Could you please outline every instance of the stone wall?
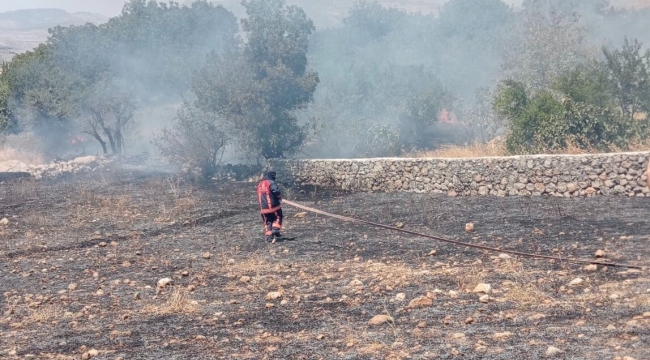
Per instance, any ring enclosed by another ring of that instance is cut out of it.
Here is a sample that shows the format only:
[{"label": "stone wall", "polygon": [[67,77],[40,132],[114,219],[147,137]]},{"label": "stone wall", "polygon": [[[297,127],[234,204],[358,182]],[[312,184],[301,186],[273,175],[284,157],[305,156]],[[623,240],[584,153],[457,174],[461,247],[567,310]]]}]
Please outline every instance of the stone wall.
[{"label": "stone wall", "polygon": [[212,179],[216,181],[249,182],[259,181],[262,177],[265,169],[261,166],[255,165],[246,165],[240,164],[236,165],[228,164],[218,166],[215,174]]},{"label": "stone wall", "polygon": [[270,165],[278,172],[278,179],[284,186],[300,186],[311,185],[363,192],[389,192],[404,191],[437,194],[445,194],[449,196],[538,196],[545,195],[569,197],[607,195],[650,197],[646,174],[650,152],[587,155],[544,155],[505,157],[448,159],[426,158],[419,159],[395,158],[340,160],[271,160]]}]

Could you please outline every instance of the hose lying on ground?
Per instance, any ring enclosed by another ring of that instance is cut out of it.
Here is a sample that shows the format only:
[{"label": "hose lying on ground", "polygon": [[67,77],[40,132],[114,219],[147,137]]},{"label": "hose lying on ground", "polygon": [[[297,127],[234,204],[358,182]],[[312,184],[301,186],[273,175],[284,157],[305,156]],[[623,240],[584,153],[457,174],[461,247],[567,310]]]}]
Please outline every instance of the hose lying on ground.
[{"label": "hose lying on ground", "polygon": [[282,203],[302,210],[349,222],[359,223],[381,228],[400,232],[452,244],[458,246],[464,246],[477,249],[532,258],[545,259],[568,262],[580,264],[592,264],[604,266],[637,269],[644,269],[644,267],[635,265],[612,263],[590,260],[572,259],[564,257],[527,253],[510,250],[496,248],[473,244],[447,239],[440,237],[423,234],[391,226],[381,224],[330,213],[320,210],[295,203],[291,201],[282,199]]}]

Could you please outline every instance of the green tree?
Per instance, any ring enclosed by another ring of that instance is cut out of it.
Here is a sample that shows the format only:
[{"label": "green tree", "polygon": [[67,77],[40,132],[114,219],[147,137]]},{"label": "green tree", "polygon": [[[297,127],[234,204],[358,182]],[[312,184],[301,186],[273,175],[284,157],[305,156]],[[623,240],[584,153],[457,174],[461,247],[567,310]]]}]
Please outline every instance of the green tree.
[{"label": "green tree", "polygon": [[59,27],[51,29],[48,44],[51,48],[52,57],[58,65],[67,71],[75,73],[92,83],[99,81],[108,76],[127,81],[145,98],[177,96],[190,88],[192,74],[204,65],[207,54],[213,52],[220,53],[233,49],[237,44],[237,23],[234,15],[222,7],[214,5],[204,0],[196,1],[185,7],[173,2],[167,3],[150,0],[132,0],[126,3],[120,15],[99,26],[88,24],[81,26]]},{"label": "green tree", "polygon": [[570,99],[574,102],[578,102],[605,107],[609,107],[614,106],[612,95],[612,85],[608,78],[606,65],[601,62],[595,61],[584,65],[580,65],[556,78],[553,82],[551,88],[557,91]]},{"label": "green tree", "polygon": [[48,54],[51,64],[67,72],[75,74],[91,84],[100,80],[112,71],[111,63],[117,47],[110,40],[106,31],[106,25],[99,26],[92,24],[87,24],[80,26],[72,26],[66,27],[58,26],[49,30],[49,36],[47,44]]},{"label": "green tree", "polygon": [[4,76],[0,75],[0,133],[12,125],[12,120],[11,111],[9,103],[11,94],[11,90]]},{"label": "green tree", "polygon": [[80,100],[86,85],[85,81],[74,73],[67,72],[56,64],[51,57],[51,49],[43,44],[32,51],[17,55],[12,61],[4,66],[2,76],[4,81],[9,88],[11,101],[10,112],[17,117],[14,121],[24,128],[44,126],[52,126],[62,128],[67,127],[80,113]]},{"label": "green tree", "polygon": [[246,155],[276,158],[295,153],[304,142],[307,131],[305,127],[298,124],[296,111],[306,108],[311,101],[319,80],[316,73],[307,69],[307,53],[310,35],[315,27],[300,8],[286,5],[283,0],[255,0],[242,2],[247,10],[248,18],[241,21],[248,40],[242,51],[226,56],[212,56],[207,65],[195,76],[193,88],[199,109],[219,113],[236,133],[236,141]]},{"label": "green tree", "polygon": [[590,149],[594,148],[599,150],[606,151],[614,149],[627,149],[633,140],[637,139],[640,129],[630,118],[621,117],[618,111],[605,107],[579,102],[575,102],[567,98],[563,104],[564,108],[563,119],[565,127],[565,139],[573,145],[583,149]]},{"label": "green tree", "polygon": [[558,78],[554,83],[554,91],[538,91],[534,93],[527,89],[523,83],[514,81],[504,81],[498,88],[494,103],[494,107],[497,113],[508,121],[510,130],[506,144],[508,151],[514,154],[564,150],[570,145],[586,150],[597,149],[603,151],[619,149],[628,149],[632,143],[647,134],[648,120],[636,120],[631,116],[625,116],[617,106],[612,90],[614,86],[607,81],[605,65],[596,63],[591,66],[581,66]]},{"label": "green tree", "polygon": [[519,20],[511,30],[512,37],[503,51],[503,58],[502,67],[506,75],[524,83],[528,87],[534,91],[540,91],[548,88],[556,77],[571,70],[577,65],[583,63],[596,56],[597,52],[589,46],[585,39],[586,35],[586,30],[580,22],[580,17],[575,7],[577,2],[567,2],[559,0],[546,1],[533,0],[525,2],[523,11],[518,16]]},{"label": "green tree", "polygon": [[510,132],[506,142],[507,151],[514,154],[537,152],[564,147],[566,146],[565,129],[562,118],[562,104],[554,98],[552,94],[546,91],[531,95],[523,83],[514,81],[507,81],[499,86],[495,100],[495,110],[509,122],[509,128]]},{"label": "green tree", "polygon": [[624,44],[621,50],[616,50],[610,51],[604,48],[603,51],[606,59],[607,71],[607,77],[612,86],[613,95],[624,117],[633,118],[640,112],[650,112],[650,49],[645,51],[645,53],[641,53],[642,44],[635,40],[632,44],[625,38]]},{"label": "green tree", "polygon": [[[105,152],[120,153],[124,150],[125,133],[134,119],[135,103],[132,98],[137,95],[141,103],[164,102],[179,99],[184,92],[190,89],[192,74],[203,66],[209,53],[221,54],[235,49],[239,42],[237,35],[237,20],[228,10],[204,0],[195,1],[190,6],[182,6],[174,2],[164,3],[153,0],[129,0],[120,15],[101,25],[86,24],[82,26],[56,27],[50,30],[49,40],[32,51],[18,55],[3,67],[0,90],[0,127],[5,127],[7,123],[16,124],[13,129],[40,130],[49,139],[56,138],[51,134],[59,134],[63,143],[68,132],[87,132],[97,140]],[[126,92],[108,84],[119,84],[130,90]]]}]

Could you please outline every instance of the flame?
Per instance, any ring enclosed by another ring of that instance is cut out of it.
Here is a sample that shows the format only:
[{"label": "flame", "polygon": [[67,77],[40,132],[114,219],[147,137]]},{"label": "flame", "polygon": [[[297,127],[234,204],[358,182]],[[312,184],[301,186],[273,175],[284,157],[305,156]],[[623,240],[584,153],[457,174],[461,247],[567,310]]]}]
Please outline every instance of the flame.
[{"label": "flame", "polygon": [[440,114],[439,116],[439,120],[441,123],[450,124],[454,124],[458,123],[458,121],[456,117],[453,113],[450,113],[447,109],[443,109]]}]

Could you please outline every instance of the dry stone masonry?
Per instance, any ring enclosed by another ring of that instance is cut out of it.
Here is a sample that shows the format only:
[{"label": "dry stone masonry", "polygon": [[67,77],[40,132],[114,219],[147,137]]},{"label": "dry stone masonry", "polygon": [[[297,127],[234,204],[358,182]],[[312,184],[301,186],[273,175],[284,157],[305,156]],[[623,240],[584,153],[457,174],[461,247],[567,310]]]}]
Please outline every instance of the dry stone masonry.
[{"label": "dry stone masonry", "polygon": [[278,172],[278,179],[288,186],[300,186],[313,185],[353,191],[374,192],[412,192],[438,194],[445,194],[449,196],[550,196],[577,197],[607,195],[650,197],[646,172],[650,152],[578,155],[543,155],[504,157],[447,159],[429,158],[414,159],[400,158],[389,158],[342,160],[271,160],[270,165]]}]

